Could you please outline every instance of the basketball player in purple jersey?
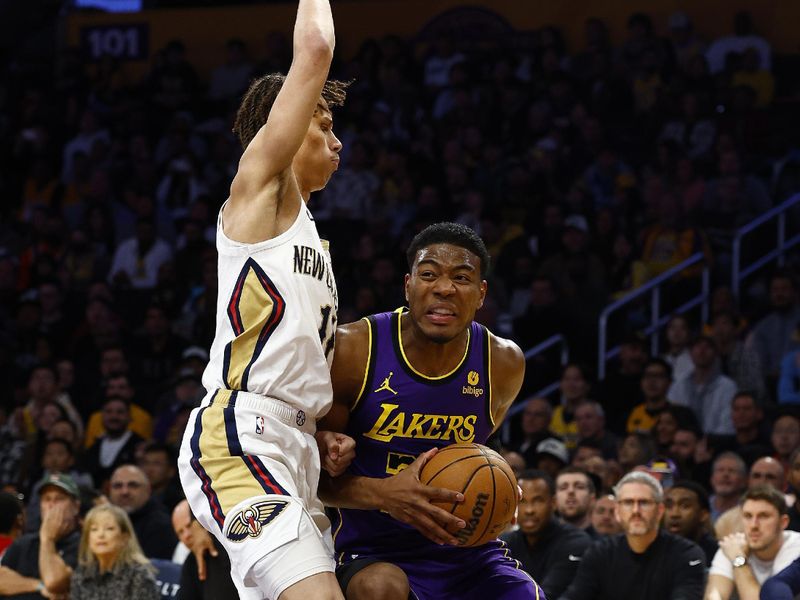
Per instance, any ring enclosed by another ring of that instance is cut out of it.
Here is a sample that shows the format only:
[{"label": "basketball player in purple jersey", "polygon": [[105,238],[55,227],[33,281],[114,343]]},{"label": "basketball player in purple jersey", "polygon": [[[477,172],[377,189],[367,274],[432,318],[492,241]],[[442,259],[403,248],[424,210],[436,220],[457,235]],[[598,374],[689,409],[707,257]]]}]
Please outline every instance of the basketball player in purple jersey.
[{"label": "basketball player in purple jersey", "polygon": [[409,308],[376,315],[339,327],[332,370],[334,405],[321,426],[332,431],[341,431],[357,440],[356,456],[347,473],[335,479],[323,476],[319,494],[326,504],[337,508],[332,523],[339,581],[348,600],[385,599],[456,600],[545,598],[542,591],[508,554],[507,547],[498,540],[473,548],[456,547],[457,537],[445,529],[463,529],[466,523],[430,502],[463,502],[462,494],[421,484],[419,471],[439,448],[458,442],[484,443],[501,422],[522,385],[525,364],[522,352],[513,342],[495,336],[473,320],[486,295],[489,257],[483,241],[469,228],[455,223],[438,223],[427,228],[415,237],[407,252],[410,273],[405,276],[405,293]]}]

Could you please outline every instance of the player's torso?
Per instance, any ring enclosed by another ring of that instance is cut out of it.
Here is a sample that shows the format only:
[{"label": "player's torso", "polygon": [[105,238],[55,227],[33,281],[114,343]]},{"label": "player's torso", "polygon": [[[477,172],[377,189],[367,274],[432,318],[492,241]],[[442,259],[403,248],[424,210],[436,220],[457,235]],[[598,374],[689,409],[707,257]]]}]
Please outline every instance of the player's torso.
[{"label": "player's torso", "polygon": [[337,305],[337,292],[327,246],[320,239],[308,209],[304,205],[290,229],[276,238],[255,244],[241,244],[226,238],[219,219],[217,231],[218,269],[218,291],[216,333],[210,354],[210,360],[203,377],[204,386],[209,390],[218,388],[248,391],[279,399],[303,410],[312,418],[323,414],[329,409],[332,395],[329,370],[333,352]]},{"label": "player's torso", "polygon": [[[438,378],[430,378],[421,374],[407,361],[401,348],[399,328],[400,314],[396,312],[370,316],[371,345],[369,365],[362,393],[350,416],[347,433],[357,441],[356,457],[350,467],[351,473],[372,477],[386,477],[398,473],[423,452],[435,447],[442,447],[459,442],[484,443],[492,431],[489,333],[482,325],[472,323],[465,353],[457,367],[450,373]],[[377,511],[341,510],[334,517],[334,528],[337,550],[363,551],[374,543],[380,546],[384,541],[392,545],[427,543],[417,532]]]}]

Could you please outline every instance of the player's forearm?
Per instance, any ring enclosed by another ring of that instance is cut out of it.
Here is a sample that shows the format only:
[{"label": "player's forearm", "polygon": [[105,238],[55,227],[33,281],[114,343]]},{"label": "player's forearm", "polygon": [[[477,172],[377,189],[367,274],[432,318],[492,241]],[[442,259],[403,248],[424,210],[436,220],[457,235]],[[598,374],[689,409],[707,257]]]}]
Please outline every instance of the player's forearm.
[{"label": "player's forearm", "polygon": [[294,56],[297,57],[318,52],[323,53],[327,52],[332,55],[335,44],[334,24],[329,0],[300,0],[294,32]]},{"label": "player's forearm", "polygon": [[39,588],[40,581],[34,578],[26,577],[7,567],[0,566],[0,595],[5,596],[20,594],[36,593]]},{"label": "player's forearm", "polygon": [[366,510],[383,509],[383,497],[381,493],[382,479],[354,475],[347,473],[334,478],[324,472],[320,479],[318,494],[324,504],[331,507]]},{"label": "player's forearm", "polygon": [[42,539],[40,544],[39,559],[39,573],[44,584],[51,592],[57,592],[62,593],[68,591],[72,572],[70,568],[58,553],[54,540]]}]

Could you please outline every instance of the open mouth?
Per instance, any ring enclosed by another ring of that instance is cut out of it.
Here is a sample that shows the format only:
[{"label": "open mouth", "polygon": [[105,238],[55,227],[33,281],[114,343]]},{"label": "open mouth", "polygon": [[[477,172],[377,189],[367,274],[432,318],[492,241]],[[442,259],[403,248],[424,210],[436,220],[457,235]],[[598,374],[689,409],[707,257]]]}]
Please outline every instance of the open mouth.
[{"label": "open mouth", "polygon": [[448,324],[455,320],[456,316],[455,312],[450,309],[442,307],[434,307],[427,312],[426,315],[430,321],[436,324]]}]

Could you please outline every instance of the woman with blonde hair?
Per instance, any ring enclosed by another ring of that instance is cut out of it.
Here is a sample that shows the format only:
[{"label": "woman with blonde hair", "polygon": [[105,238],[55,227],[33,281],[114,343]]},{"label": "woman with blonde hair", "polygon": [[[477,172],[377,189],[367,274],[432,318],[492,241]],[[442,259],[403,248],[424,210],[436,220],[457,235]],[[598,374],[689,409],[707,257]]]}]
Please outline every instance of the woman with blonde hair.
[{"label": "woman with blonde hair", "polygon": [[158,600],[159,595],[154,576],[155,570],[142,552],[128,515],[117,506],[107,504],[97,506],[89,511],[85,519],[79,550],[78,567],[72,577],[70,594],[71,600],[104,600],[115,599]]}]

